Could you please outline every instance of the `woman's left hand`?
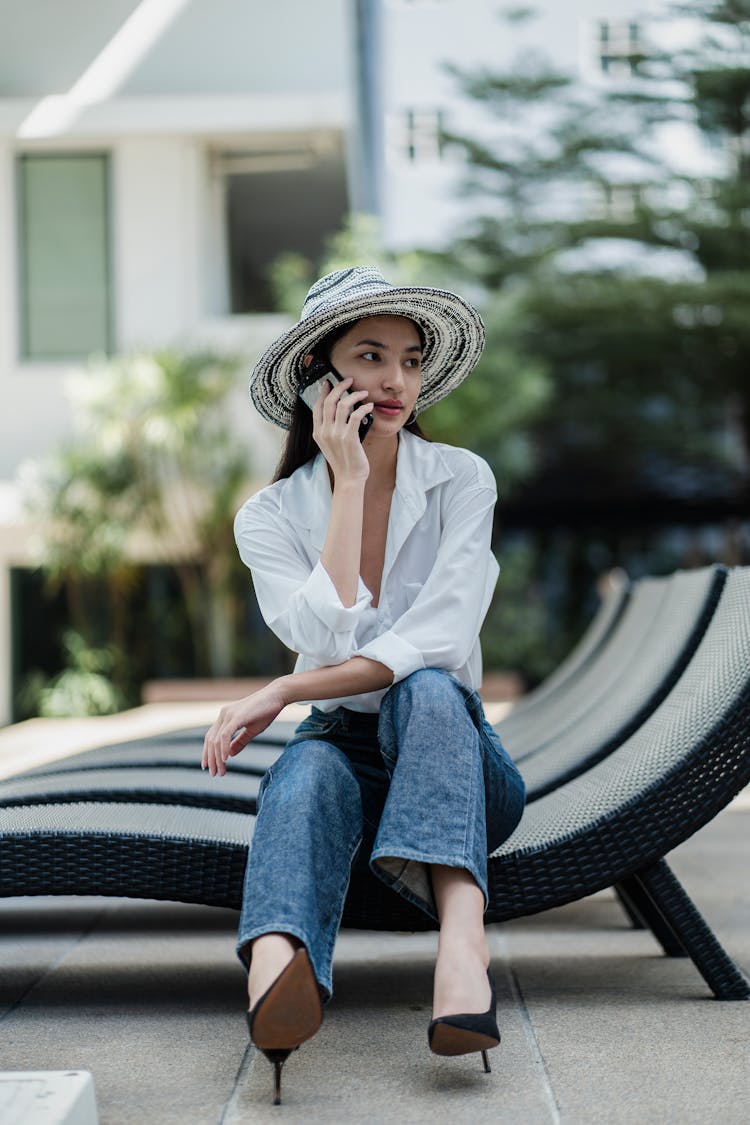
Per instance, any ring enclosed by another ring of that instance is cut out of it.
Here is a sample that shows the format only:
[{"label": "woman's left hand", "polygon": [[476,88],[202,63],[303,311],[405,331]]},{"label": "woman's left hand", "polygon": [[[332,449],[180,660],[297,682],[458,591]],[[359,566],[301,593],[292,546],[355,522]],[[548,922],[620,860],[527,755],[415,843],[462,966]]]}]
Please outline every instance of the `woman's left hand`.
[{"label": "woman's left hand", "polygon": [[276,719],[286,703],[280,681],[276,680],[248,696],[222,708],[218,717],[205,736],[201,765],[203,769],[208,769],[211,776],[226,774],[226,762],[229,757],[237,755],[251,740],[264,730]]}]

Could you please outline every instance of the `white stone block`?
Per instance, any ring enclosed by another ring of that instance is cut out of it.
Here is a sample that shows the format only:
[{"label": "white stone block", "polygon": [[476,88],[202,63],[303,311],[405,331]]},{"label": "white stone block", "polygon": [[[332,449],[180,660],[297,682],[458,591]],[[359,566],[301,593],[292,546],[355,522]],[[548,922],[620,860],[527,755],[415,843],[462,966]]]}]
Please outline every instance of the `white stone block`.
[{"label": "white stone block", "polygon": [[4,1125],[98,1125],[93,1077],[89,1071],[76,1070],[51,1072],[43,1071],[0,1072],[0,1122]]}]

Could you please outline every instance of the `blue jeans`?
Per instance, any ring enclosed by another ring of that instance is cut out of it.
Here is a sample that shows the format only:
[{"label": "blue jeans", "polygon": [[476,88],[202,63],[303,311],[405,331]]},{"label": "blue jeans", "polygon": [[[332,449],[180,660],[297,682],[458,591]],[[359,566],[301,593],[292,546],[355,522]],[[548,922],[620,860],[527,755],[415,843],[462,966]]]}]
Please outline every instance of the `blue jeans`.
[{"label": "blue jeans", "polygon": [[439,669],[417,671],[389,689],[383,698],[379,715],[354,712],[341,707],[329,714],[314,708],[261,781],[255,830],[247,864],[237,949],[243,963],[248,964],[248,942],[266,932],[285,932],[304,942],[324,997],[331,996],[333,952],[353,865],[366,865],[389,886],[438,921],[428,865],[437,864],[468,869],[487,900],[487,856],[511,834],[521,819],[525,798],[524,782],[486,719],[479,696]]}]

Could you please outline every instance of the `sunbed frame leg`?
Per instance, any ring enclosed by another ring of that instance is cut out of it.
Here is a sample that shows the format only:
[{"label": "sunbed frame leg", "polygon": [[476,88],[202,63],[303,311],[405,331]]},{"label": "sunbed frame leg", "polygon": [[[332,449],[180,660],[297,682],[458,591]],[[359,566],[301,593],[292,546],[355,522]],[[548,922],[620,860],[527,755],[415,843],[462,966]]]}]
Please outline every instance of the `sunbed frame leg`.
[{"label": "sunbed frame leg", "polygon": [[632,893],[629,893],[628,880],[622,882],[614,885],[613,889],[618,900],[629,921],[634,929],[646,929],[647,927],[640,912],[637,911],[633,900]]},{"label": "sunbed frame leg", "polygon": [[614,888],[621,904],[636,928],[643,929],[650,929],[653,935],[662,947],[665,954],[672,957],[684,957],[688,955],[684,946],[635,877],[625,879]]},{"label": "sunbed frame leg", "polygon": [[722,1000],[750,1000],[750,981],[727,954],[663,858],[655,864],[636,872],[632,878],[677,938],[716,997]]}]

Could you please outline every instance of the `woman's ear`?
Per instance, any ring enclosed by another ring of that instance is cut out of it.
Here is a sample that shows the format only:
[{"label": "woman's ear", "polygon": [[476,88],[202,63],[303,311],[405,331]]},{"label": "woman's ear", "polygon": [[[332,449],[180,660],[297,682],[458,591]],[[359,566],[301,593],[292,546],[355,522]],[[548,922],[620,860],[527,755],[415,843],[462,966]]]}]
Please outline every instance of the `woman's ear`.
[{"label": "woman's ear", "polygon": [[303,365],[305,368],[309,367],[313,359],[312,353],[309,353],[303,357]]}]

